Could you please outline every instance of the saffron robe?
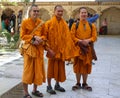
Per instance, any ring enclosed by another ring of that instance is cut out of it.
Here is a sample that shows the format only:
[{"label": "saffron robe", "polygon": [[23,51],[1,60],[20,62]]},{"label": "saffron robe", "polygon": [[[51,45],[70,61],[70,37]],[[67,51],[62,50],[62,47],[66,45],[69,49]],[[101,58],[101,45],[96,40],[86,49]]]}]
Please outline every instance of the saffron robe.
[{"label": "saffron robe", "polygon": [[[88,21],[80,21],[79,24],[78,28],[76,30],[76,24],[74,23],[71,29],[72,39],[73,39],[75,44],[78,44],[76,43],[80,40],[89,39],[92,41],[90,42],[95,42],[97,38],[97,34],[95,25],[93,23],[92,26],[92,31],[89,25]],[[91,73],[92,65],[92,51],[90,45],[88,48],[88,53],[83,55],[82,52],[82,51],[78,45],[76,45],[76,46],[79,51],[79,56],[77,57],[75,57],[74,62],[73,69],[75,73],[85,74],[89,74]]]},{"label": "saffron robe", "polygon": [[55,53],[55,57],[53,58],[49,58],[48,63],[48,70],[47,77],[50,78],[54,78],[56,81],[61,82],[65,81],[66,77],[65,72],[65,63],[64,61],[69,59],[77,55],[78,54],[73,54],[74,52],[72,51],[75,51],[73,46],[74,44],[71,37],[67,23],[62,19],[59,21],[57,20],[56,16],[53,16],[50,20],[46,22],[45,27],[46,28],[45,31],[45,35],[48,41],[49,46]]},{"label": "saffron robe", "polygon": [[32,40],[33,36],[36,36],[34,35],[41,37],[43,40],[44,38],[44,37],[42,33],[44,32],[44,25],[41,26],[37,28],[33,34],[30,33],[35,29],[33,28],[36,28],[41,22],[40,18],[39,20],[38,18],[35,23],[31,18],[27,18],[29,19],[23,20],[21,27],[20,38],[26,42],[24,43],[30,43],[31,45],[30,44],[31,49],[33,47],[32,55],[36,55],[35,56],[34,58],[28,55],[27,50],[24,51],[24,56],[23,54],[24,62],[24,66],[22,80],[23,83],[29,84],[33,83],[37,85],[41,85],[44,81],[45,83],[45,77],[44,62],[43,58],[44,48],[42,45],[39,45],[37,46],[31,44],[31,38]]}]

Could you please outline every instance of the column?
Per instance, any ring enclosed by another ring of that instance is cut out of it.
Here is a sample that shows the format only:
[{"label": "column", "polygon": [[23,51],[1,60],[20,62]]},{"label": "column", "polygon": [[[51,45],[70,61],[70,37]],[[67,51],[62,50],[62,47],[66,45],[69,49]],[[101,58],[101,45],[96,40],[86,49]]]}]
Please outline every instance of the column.
[{"label": "column", "polygon": [[97,30],[99,36],[99,31],[101,26],[100,23],[100,19],[101,11],[101,7],[98,7],[97,10],[97,14],[99,14],[99,18],[97,20]]},{"label": "column", "polygon": [[16,17],[15,22],[15,26],[14,30],[16,31],[13,32],[17,33],[17,26],[18,28],[17,23],[17,13],[18,15],[17,8],[14,13],[15,17]]},{"label": "column", "polygon": [[1,29],[1,21],[2,23],[1,19],[1,15],[2,15],[0,11],[0,31]]},{"label": "column", "polygon": [[2,29],[1,26],[1,22],[3,21],[1,21],[2,9],[0,7],[1,12],[0,10],[0,30]]}]

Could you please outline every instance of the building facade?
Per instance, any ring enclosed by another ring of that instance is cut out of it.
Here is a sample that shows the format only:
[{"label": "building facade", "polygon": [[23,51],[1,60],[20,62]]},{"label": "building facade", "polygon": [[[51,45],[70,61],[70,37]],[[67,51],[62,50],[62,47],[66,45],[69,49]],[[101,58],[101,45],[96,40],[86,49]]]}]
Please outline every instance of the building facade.
[{"label": "building facade", "polygon": [[[53,16],[53,12],[55,5],[59,4],[63,6],[64,10],[64,14],[63,18],[67,21],[71,18],[77,19],[78,17],[78,9],[81,7],[85,7],[87,8],[89,13],[94,14],[96,13],[100,15],[99,19],[96,21],[97,31],[99,32],[101,25],[102,27],[102,22],[105,18],[107,19],[108,27],[108,34],[112,34],[115,35],[120,34],[120,26],[119,28],[120,24],[120,2],[118,1],[104,2],[106,1],[97,0],[99,1],[91,2],[37,2],[35,3],[39,6],[40,10],[40,17],[43,21],[47,21],[48,20]],[[6,9],[8,9],[12,10],[12,13],[13,11],[16,17],[16,28],[20,27],[19,26],[19,22],[21,22],[21,18],[25,17],[23,16],[28,12],[26,12],[29,5],[30,7],[31,3],[21,3],[23,2],[17,4],[19,5],[15,6],[14,6],[10,4],[4,3],[4,8],[0,8],[1,11],[0,12],[1,17],[3,13]],[[22,12],[22,17],[20,18],[18,17],[20,12]],[[10,13],[10,11],[7,12]]]}]

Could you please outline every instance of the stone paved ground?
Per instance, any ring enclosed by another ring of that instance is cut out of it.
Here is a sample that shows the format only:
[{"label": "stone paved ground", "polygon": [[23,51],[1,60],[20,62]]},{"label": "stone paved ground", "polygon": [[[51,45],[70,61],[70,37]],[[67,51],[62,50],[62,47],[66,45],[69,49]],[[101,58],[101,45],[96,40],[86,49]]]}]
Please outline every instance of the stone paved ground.
[{"label": "stone paved ground", "polygon": [[[120,36],[99,36],[97,42],[95,43],[96,53],[97,51],[98,60],[93,66],[92,74],[89,75],[88,82],[89,85],[92,86],[93,90],[92,92],[89,92],[81,89],[77,91],[73,91],[72,92],[71,87],[76,83],[74,74],[72,69],[72,65],[66,66],[66,70],[67,80],[63,83],[60,84],[66,89],[66,91],[65,93],[57,92],[57,94],[55,95],[51,95],[46,92],[46,86],[47,84],[45,83],[37,89],[39,89],[44,94],[44,98],[120,98],[120,92],[119,94],[120,88]],[[1,63],[0,68],[0,81],[4,82],[4,78],[6,82],[7,80],[12,86],[12,82],[18,84],[21,80],[23,64],[23,58],[21,57],[20,56],[17,51],[9,56],[12,56],[10,57],[10,59],[8,55],[6,62],[8,63]],[[19,85],[16,90],[11,90],[11,92],[9,93],[7,93],[7,97],[5,97],[6,95],[0,98],[8,98],[9,95],[9,98],[22,98],[22,92],[21,94],[22,88],[21,90],[22,86],[20,85]],[[5,84],[0,82],[0,88],[10,88],[10,85],[3,85]],[[30,86],[29,87],[29,91],[31,94],[32,89],[32,85]],[[55,81],[53,80],[52,80],[52,84],[53,88],[54,86]],[[11,61],[7,62],[7,60],[10,60],[13,56],[14,60],[12,59]],[[3,59],[0,55],[0,61],[3,61]],[[45,65],[47,64],[47,60],[45,58]],[[33,96],[33,98],[38,98],[34,96]],[[0,91],[1,93],[1,89]],[[16,91],[17,89],[17,93]]]}]

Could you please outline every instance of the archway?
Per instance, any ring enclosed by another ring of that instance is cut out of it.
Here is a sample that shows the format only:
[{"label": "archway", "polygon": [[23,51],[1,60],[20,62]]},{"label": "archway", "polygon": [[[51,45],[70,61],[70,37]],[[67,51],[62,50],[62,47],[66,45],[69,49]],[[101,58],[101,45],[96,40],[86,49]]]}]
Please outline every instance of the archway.
[{"label": "archway", "polygon": [[41,20],[46,21],[50,19],[49,11],[43,8],[41,8],[40,11],[40,19],[43,19]]},{"label": "archway", "polygon": [[63,17],[67,22],[69,19],[69,17],[66,10],[64,8],[64,12]]},{"label": "archway", "polygon": [[5,17],[3,16],[11,17],[11,16],[13,13],[15,11],[10,8],[5,8],[7,9],[4,9],[2,13],[1,20]]},{"label": "archway", "polygon": [[[72,14],[72,18],[77,19],[79,18],[79,8],[78,8],[74,10],[73,10]],[[92,9],[88,7],[86,7],[88,12],[89,13],[93,15],[96,13],[95,10]]]},{"label": "archway", "polygon": [[100,23],[102,26],[102,22],[104,19],[105,17],[107,19],[108,27],[108,34],[120,34],[120,27],[119,29],[120,23],[120,9],[115,7],[111,7],[109,8],[108,8],[102,11],[102,14],[100,18],[102,19],[100,19]]}]

